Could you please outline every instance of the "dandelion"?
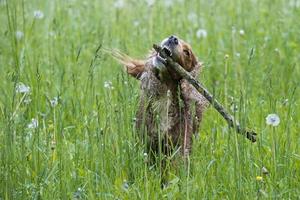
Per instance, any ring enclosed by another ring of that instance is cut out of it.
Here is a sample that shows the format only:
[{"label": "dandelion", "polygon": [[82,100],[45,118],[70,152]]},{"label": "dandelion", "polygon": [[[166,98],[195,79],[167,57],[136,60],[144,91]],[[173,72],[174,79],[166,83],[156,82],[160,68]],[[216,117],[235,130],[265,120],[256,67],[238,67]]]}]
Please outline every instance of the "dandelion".
[{"label": "dandelion", "polygon": [[256,180],[258,181],[262,181],[263,179],[263,177],[261,176],[256,176]]},{"label": "dandelion", "polygon": [[279,49],[277,48],[276,48],[273,50],[277,53],[279,53]]},{"label": "dandelion", "polygon": [[27,128],[32,129],[34,129],[38,127],[38,120],[34,118],[32,118],[31,123],[30,122],[27,126]]},{"label": "dandelion", "polygon": [[238,51],[236,54],[237,57],[240,57],[240,53]]},{"label": "dandelion", "polygon": [[54,97],[54,98],[50,100],[50,103],[51,107],[55,107],[58,103],[58,97]]},{"label": "dandelion", "polygon": [[114,2],[113,6],[118,9],[120,9],[124,7],[125,5],[125,4],[124,0],[118,0]]},{"label": "dandelion", "polygon": [[272,125],[274,127],[279,125],[280,121],[280,119],[278,115],[276,114],[269,114],[266,118],[266,124],[268,125]]},{"label": "dandelion", "polygon": [[24,33],[21,31],[16,31],[15,35],[18,40],[20,40],[24,37]]},{"label": "dandelion", "polygon": [[239,33],[242,37],[245,33],[245,32],[242,28],[239,32]]},{"label": "dandelion", "polygon": [[263,166],[261,170],[262,172],[262,174],[267,175],[269,174],[269,172],[266,167]]},{"label": "dandelion", "polygon": [[228,59],[229,57],[229,55],[227,54],[225,54],[224,59]]},{"label": "dandelion", "polygon": [[16,87],[16,91],[17,93],[21,93],[28,94],[30,92],[30,88],[31,87],[27,86],[21,82],[17,84]]},{"label": "dandelion", "polygon": [[205,29],[201,29],[201,28],[197,30],[196,35],[197,38],[206,38],[207,36],[207,31]]},{"label": "dandelion", "polygon": [[110,81],[105,81],[104,83],[104,87],[108,89],[114,89],[113,85],[112,87],[112,82]]},{"label": "dandelion", "polygon": [[154,5],[155,1],[156,0],[146,0],[147,5],[150,7]]},{"label": "dandelion", "polygon": [[38,19],[42,19],[44,17],[44,13],[40,10],[36,10],[35,12],[34,10],[33,16],[34,14],[34,18]]}]

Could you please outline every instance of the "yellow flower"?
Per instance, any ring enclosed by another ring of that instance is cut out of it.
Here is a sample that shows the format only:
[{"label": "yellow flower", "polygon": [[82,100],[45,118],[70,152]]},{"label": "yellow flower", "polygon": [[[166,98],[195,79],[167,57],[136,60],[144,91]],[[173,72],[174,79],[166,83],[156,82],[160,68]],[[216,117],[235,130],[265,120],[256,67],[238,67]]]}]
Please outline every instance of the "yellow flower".
[{"label": "yellow flower", "polygon": [[263,177],[261,176],[256,176],[256,180],[258,181],[262,181],[263,179]]}]

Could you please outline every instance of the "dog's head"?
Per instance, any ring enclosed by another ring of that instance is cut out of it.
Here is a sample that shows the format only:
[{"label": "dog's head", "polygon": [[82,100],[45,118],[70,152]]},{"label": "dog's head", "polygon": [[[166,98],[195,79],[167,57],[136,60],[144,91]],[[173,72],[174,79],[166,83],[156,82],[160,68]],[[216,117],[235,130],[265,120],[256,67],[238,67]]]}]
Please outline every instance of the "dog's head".
[{"label": "dog's head", "polygon": [[[172,59],[183,67],[186,71],[190,72],[196,68],[197,68],[198,63],[197,59],[192,50],[190,45],[177,37],[173,35],[163,40],[160,45],[165,51]],[[166,67],[165,68],[165,63],[163,58],[161,58],[159,54],[158,55],[157,53],[153,59],[154,74],[155,72],[156,77],[162,81],[166,81],[171,79],[173,80],[177,80],[180,78],[177,74],[172,71],[168,71]]]},{"label": "dog's head", "polygon": [[193,69],[197,64],[197,59],[192,50],[190,45],[177,37],[172,35],[172,36],[169,37],[165,39],[161,42],[161,47],[166,49],[167,50],[169,55],[171,56],[174,61],[178,63],[189,72],[193,70]]},{"label": "dog's head", "polygon": [[[197,75],[200,67],[199,66],[198,61],[192,50],[190,45],[182,40],[176,36],[172,35],[161,42],[161,47],[166,49],[173,60],[182,66],[186,70],[189,72],[196,71],[194,74]],[[119,52],[114,52],[115,55],[112,55],[118,60],[125,65],[128,73],[129,74],[136,78],[140,78],[143,73],[146,69],[145,64],[146,66],[149,60],[139,60],[133,59],[123,54],[117,53]],[[164,65],[162,58],[155,52],[150,56],[151,65],[150,67],[154,72],[158,79],[162,80],[176,79],[180,78],[174,73],[169,73]]]}]

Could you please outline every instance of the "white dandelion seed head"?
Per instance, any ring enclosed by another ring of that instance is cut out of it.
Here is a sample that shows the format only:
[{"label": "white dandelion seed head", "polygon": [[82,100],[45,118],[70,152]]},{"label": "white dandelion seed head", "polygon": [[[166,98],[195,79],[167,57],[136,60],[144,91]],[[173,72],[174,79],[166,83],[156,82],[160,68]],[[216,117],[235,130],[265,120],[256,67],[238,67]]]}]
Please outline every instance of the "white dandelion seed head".
[{"label": "white dandelion seed head", "polygon": [[197,30],[196,35],[197,38],[206,38],[207,36],[207,31],[205,29],[201,29],[201,28]]},{"label": "white dandelion seed head", "polygon": [[15,35],[18,40],[20,40],[24,37],[24,33],[21,31],[16,31]]},{"label": "white dandelion seed head", "polygon": [[155,0],[146,0],[147,5],[150,7],[154,5],[155,4]]},{"label": "white dandelion seed head", "polygon": [[269,125],[274,126],[274,127],[279,125],[280,121],[280,119],[278,115],[276,114],[269,114],[266,118],[266,124]]},{"label": "white dandelion seed head", "polygon": [[277,53],[279,53],[279,49],[277,48],[276,48],[273,50]]},{"label": "white dandelion seed head", "polygon": [[19,82],[16,86],[16,92],[18,93],[22,93],[26,94],[30,93],[30,88],[31,87],[27,86],[21,82]]},{"label": "white dandelion seed head", "polygon": [[240,53],[238,51],[236,54],[237,57],[240,57]]},{"label": "white dandelion seed head", "polygon": [[58,103],[58,97],[54,97],[54,98],[50,100],[50,103],[51,107],[55,107]]},{"label": "white dandelion seed head", "polygon": [[241,36],[245,35],[245,32],[242,28],[239,32],[239,33]]},{"label": "white dandelion seed head", "polygon": [[263,166],[261,170],[264,175],[270,174],[269,173],[269,172],[266,167]]},{"label": "white dandelion seed head", "polygon": [[124,7],[125,5],[125,4],[124,0],[118,0],[114,2],[113,6],[118,9],[120,9]]},{"label": "white dandelion seed head", "polygon": [[145,157],[147,157],[148,155],[145,151],[143,155]]},{"label": "white dandelion seed head", "polygon": [[104,87],[108,89],[114,89],[113,85],[112,87],[112,82],[110,81],[105,81],[104,83]]},{"label": "white dandelion seed head", "polygon": [[44,17],[44,13],[40,10],[36,10],[36,12],[35,10],[33,14],[35,19],[43,19]]},{"label": "white dandelion seed head", "polygon": [[38,120],[34,118],[33,117],[31,121],[27,126],[27,128],[32,129],[34,129],[38,127]]}]

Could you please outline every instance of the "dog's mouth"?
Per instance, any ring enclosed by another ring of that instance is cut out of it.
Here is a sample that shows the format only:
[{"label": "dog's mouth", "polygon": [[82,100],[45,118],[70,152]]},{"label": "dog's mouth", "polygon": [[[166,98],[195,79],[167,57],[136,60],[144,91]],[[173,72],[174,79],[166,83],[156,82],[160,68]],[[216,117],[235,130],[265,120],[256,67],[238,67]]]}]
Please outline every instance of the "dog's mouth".
[{"label": "dog's mouth", "polygon": [[168,55],[170,58],[172,56],[172,52],[170,48],[168,46],[164,45],[162,49],[166,55]]},{"label": "dog's mouth", "polygon": [[[172,51],[171,50],[168,46],[164,45],[162,46],[162,50],[167,56],[171,57],[172,55]],[[158,52],[158,55],[157,55],[159,59],[159,60],[165,64],[166,64],[166,58],[162,57]]]}]

